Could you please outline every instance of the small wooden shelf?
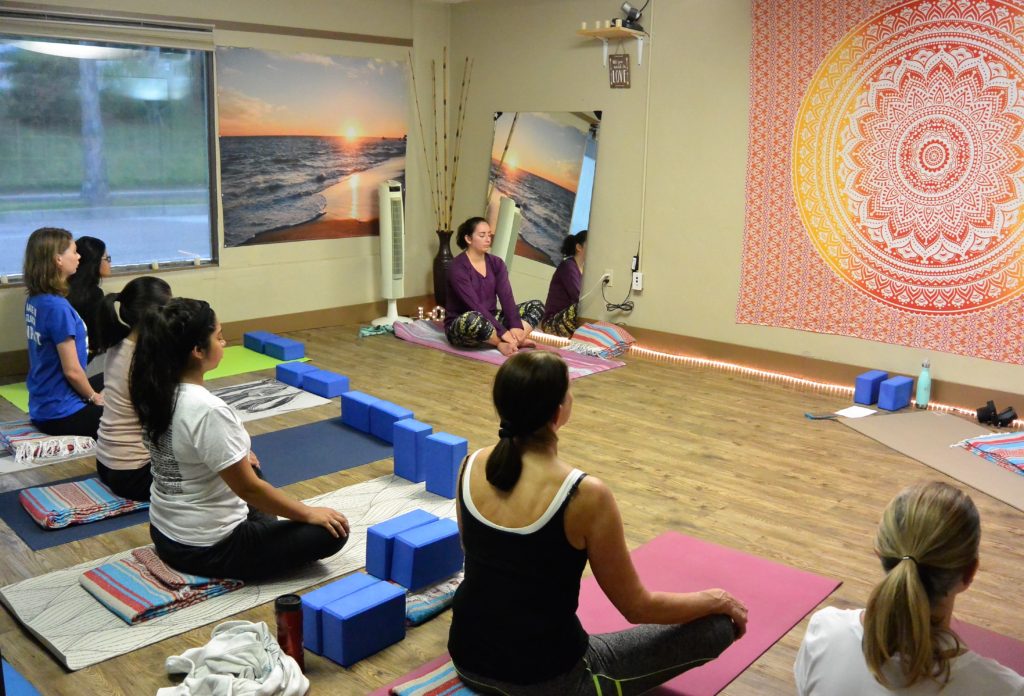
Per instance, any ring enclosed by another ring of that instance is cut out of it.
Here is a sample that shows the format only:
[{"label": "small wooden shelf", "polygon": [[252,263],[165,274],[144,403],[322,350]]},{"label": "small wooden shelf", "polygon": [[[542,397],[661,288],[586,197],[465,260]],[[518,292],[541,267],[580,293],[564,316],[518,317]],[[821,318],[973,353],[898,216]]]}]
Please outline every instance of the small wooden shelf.
[{"label": "small wooden shelf", "polygon": [[637,64],[642,65],[644,39],[645,35],[643,32],[619,26],[612,26],[612,27],[596,29],[580,29],[576,31],[578,35],[602,41],[603,47],[603,64],[607,67],[608,49],[608,41],[616,39],[636,39],[638,46],[638,57]]}]

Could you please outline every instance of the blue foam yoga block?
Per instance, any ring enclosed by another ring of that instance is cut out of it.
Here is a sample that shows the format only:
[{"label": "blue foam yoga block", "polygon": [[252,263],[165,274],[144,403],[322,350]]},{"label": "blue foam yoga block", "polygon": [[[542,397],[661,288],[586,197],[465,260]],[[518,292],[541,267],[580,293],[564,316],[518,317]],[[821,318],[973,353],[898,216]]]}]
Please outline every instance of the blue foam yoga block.
[{"label": "blue foam yoga block", "polygon": [[264,331],[253,331],[251,332],[246,332],[243,337],[243,344],[245,348],[258,352],[263,353],[264,349],[265,341],[269,339],[278,338],[275,334]]},{"label": "blue foam yoga block", "polygon": [[276,366],[276,380],[295,387],[302,387],[302,379],[304,374],[319,370],[316,367],[308,363],[294,362],[296,363],[284,363]]},{"label": "blue foam yoga block", "polygon": [[854,402],[860,404],[871,405],[878,401],[879,389],[882,382],[888,378],[888,373],[880,370],[872,370],[856,377],[855,384]]},{"label": "blue foam yoga block", "polygon": [[455,498],[458,473],[461,462],[467,454],[468,444],[466,439],[443,432],[428,435],[424,440],[423,459],[426,490],[451,499]]},{"label": "blue foam yoga block", "polygon": [[464,560],[457,523],[450,519],[440,519],[434,522],[416,527],[398,534],[394,540],[391,574],[392,580],[412,590],[431,585],[455,573],[462,567]]},{"label": "blue foam yoga block", "polygon": [[395,422],[393,432],[394,458],[394,473],[410,481],[418,483],[425,480],[425,468],[423,463],[425,440],[434,431],[431,426],[413,419],[405,419]]},{"label": "blue foam yoga block", "polygon": [[341,414],[343,423],[364,432],[370,432],[370,406],[380,399],[357,391],[349,391],[341,394]]},{"label": "blue foam yoga block", "polygon": [[314,371],[303,373],[301,387],[305,390],[326,398],[333,398],[349,391],[349,377],[325,370],[314,370]]},{"label": "blue foam yoga block", "polygon": [[304,344],[295,340],[272,335],[272,338],[266,338],[263,342],[263,352],[266,354],[279,360],[296,360],[304,357]]},{"label": "blue foam yoga block", "polygon": [[413,417],[413,411],[384,400],[380,400],[370,405],[370,433],[392,445],[394,441],[393,434],[393,427],[395,422]]},{"label": "blue foam yoga block", "polygon": [[438,519],[434,514],[418,509],[372,526],[367,529],[366,553],[366,569],[368,573],[383,580],[390,579],[394,538],[399,534],[413,528],[436,521]]},{"label": "blue foam yoga block", "polygon": [[405,638],[405,609],[406,601],[404,588],[382,581],[377,581],[372,585],[341,598],[326,606],[323,611],[323,643],[325,656],[343,666],[347,667]]},{"label": "blue foam yoga block", "polygon": [[322,632],[323,628],[322,618],[324,607],[341,598],[376,583],[376,579],[363,573],[355,573],[333,582],[306,594],[301,597],[303,620],[303,642],[305,648],[319,655],[323,654]]},{"label": "blue foam yoga block", "polygon": [[35,688],[30,682],[5,660],[2,660],[2,666],[3,684],[6,690],[6,696],[40,696],[39,692]]},{"label": "blue foam yoga block", "polygon": [[885,410],[894,411],[901,409],[909,405],[914,382],[912,378],[904,376],[895,376],[882,382],[879,389],[878,407]]}]

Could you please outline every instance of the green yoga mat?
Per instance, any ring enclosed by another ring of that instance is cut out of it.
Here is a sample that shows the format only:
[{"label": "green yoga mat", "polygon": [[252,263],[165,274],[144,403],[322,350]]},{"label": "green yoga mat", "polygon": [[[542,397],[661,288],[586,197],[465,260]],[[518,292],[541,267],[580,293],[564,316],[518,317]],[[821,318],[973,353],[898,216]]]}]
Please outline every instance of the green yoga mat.
[{"label": "green yoga mat", "polygon": [[[283,362],[274,358],[248,349],[241,346],[233,346],[225,349],[223,358],[218,367],[205,375],[205,380],[210,380],[272,368]],[[0,396],[8,400],[23,412],[28,413],[29,407],[29,396],[25,382],[0,386]],[[304,358],[290,362],[306,362],[309,358]]]},{"label": "green yoga mat", "polygon": [[0,396],[6,399],[23,412],[27,413],[29,408],[29,395],[26,385],[23,381],[22,383],[11,384],[0,386]]}]

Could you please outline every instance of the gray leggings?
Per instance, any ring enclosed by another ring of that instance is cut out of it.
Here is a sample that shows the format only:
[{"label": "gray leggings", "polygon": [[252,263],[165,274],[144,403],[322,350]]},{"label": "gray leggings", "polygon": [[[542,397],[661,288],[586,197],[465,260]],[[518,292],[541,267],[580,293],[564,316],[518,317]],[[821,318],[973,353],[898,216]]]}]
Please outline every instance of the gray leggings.
[{"label": "gray leggings", "polygon": [[588,648],[581,661],[568,673],[538,684],[521,685],[495,680],[458,670],[460,678],[471,688],[483,694],[497,694],[511,696],[610,696],[642,694],[690,669],[704,664],[720,655],[735,639],[733,624],[726,615],[713,615],[682,625],[642,625],[618,632],[590,636]]}]

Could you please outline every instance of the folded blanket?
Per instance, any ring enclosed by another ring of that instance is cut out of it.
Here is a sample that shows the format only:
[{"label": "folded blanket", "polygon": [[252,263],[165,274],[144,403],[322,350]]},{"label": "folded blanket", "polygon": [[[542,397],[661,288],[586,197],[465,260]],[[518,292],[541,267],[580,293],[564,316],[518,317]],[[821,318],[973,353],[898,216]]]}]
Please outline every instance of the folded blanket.
[{"label": "folded blanket", "polygon": [[477,693],[461,682],[451,660],[436,669],[401,685],[391,688],[390,693],[394,696],[451,696],[457,694],[464,696],[473,696]]},{"label": "folded blanket", "polygon": [[1024,475],[1024,433],[1020,432],[1000,433],[972,438],[963,441],[958,444],[970,451],[1014,473]]},{"label": "folded blanket", "polygon": [[19,502],[33,520],[43,528],[56,529],[76,524],[83,524],[148,508],[150,503],[129,500],[116,495],[96,478],[25,489],[19,493]]},{"label": "folded blanket", "polygon": [[135,624],[159,617],[242,587],[243,581],[230,579],[214,579],[177,572],[162,562],[151,545],[134,550],[130,557],[100,566],[84,573],[79,579],[80,584],[102,604],[127,623]]},{"label": "folded blanket", "polygon": [[566,349],[581,354],[608,359],[623,354],[635,341],[634,337],[623,328],[606,322],[592,322],[581,326],[575,331]]},{"label": "folded blanket", "polygon": [[408,594],[406,604],[406,626],[417,626],[436,616],[451,606],[456,591],[463,579],[463,572],[459,570],[457,574],[421,592]]},{"label": "folded blanket", "polygon": [[95,449],[95,442],[92,438],[80,436],[51,436],[37,431],[28,418],[20,420],[0,423],[0,448],[10,450],[18,464],[30,464],[37,461],[56,461],[81,456]]}]

